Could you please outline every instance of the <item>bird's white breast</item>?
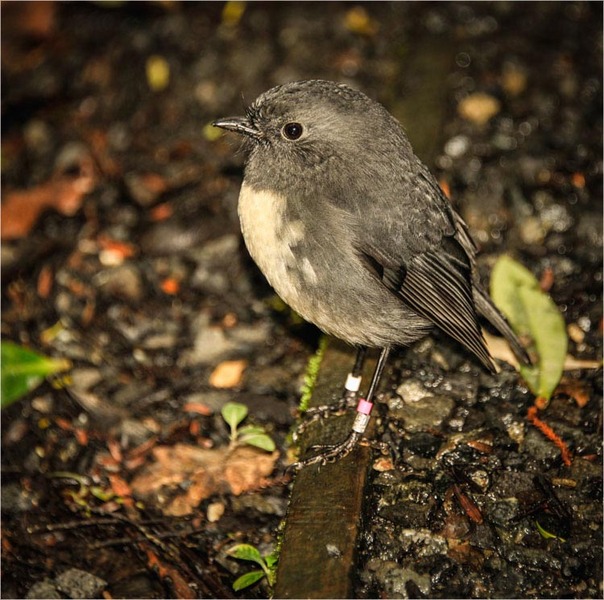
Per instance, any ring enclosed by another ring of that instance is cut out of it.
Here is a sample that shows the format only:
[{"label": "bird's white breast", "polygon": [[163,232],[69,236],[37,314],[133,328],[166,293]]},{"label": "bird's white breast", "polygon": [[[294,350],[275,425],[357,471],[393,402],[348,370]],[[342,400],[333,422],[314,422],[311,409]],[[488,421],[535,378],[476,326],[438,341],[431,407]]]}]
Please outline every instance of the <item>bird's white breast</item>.
[{"label": "bird's white breast", "polygon": [[269,282],[283,299],[290,304],[295,305],[299,294],[299,282],[296,272],[304,275],[305,270],[311,278],[314,274],[310,265],[300,270],[301,265],[297,264],[297,259],[292,249],[303,240],[305,233],[304,224],[299,220],[291,221],[285,218],[286,200],[280,194],[266,190],[257,190],[244,183],[240,192],[238,210],[243,236],[249,252]]}]

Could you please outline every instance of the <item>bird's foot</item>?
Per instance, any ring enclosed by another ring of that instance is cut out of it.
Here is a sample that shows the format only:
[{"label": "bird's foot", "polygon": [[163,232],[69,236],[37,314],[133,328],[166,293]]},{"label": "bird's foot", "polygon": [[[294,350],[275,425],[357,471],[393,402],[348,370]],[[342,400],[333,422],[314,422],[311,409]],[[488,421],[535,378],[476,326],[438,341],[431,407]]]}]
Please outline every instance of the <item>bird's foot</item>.
[{"label": "bird's foot", "polygon": [[337,400],[332,403],[308,408],[303,414],[303,420],[298,426],[293,435],[294,441],[297,441],[300,436],[314,423],[322,419],[332,416],[341,416],[346,414],[352,408],[356,405],[357,399],[357,393],[345,390],[344,394]]},{"label": "bird's foot", "polygon": [[320,453],[310,458],[293,464],[289,469],[296,470],[315,464],[325,464],[329,462],[334,462],[344,457],[351,452],[358,443],[365,431],[369,422],[373,403],[361,398],[357,406],[355,419],[352,425],[352,429],[349,435],[342,443],[331,446],[314,446],[313,449],[324,449]]},{"label": "bird's foot", "polygon": [[296,471],[309,466],[317,464],[323,465],[335,462],[347,456],[357,445],[361,438],[361,434],[353,430],[344,441],[335,445],[318,445],[311,447],[310,451],[319,451],[315,455],[292,464],[288,469]]}]

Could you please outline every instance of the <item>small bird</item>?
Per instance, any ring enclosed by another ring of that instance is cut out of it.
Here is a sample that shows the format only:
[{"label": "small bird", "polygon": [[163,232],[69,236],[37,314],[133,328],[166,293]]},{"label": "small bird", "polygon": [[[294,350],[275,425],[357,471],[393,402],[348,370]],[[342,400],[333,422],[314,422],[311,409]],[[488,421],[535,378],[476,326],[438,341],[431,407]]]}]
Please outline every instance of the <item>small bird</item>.
[{"label": "small bird", "polygon": [[295,464],[297,468],[339,459],[349,453],[359,441],[369,421],[374,396],[391,348],[410,345],[437,327],[466,348],[490,372],[496,371],[477,320],[479,313],[504,336],[521,362],[529,365],[529,357],[510,327],[477,280],[475,248],[464,221],[453,209],[428,169],[415,154],[401,124],[380,104],[347,85],[324,80],[306,80],[279,85],[258,96],[243,116],[218,119],[213,125],[242,135],[247,158],[238,207],[242,232],[248,251],[273,288],[297,313],[324,331],[358,348],[357,360],[344,388],[353,396],[358,391],[365,348],[372,347],[382,349],[365,398],[360,398],[354,423],[347,439]]}]

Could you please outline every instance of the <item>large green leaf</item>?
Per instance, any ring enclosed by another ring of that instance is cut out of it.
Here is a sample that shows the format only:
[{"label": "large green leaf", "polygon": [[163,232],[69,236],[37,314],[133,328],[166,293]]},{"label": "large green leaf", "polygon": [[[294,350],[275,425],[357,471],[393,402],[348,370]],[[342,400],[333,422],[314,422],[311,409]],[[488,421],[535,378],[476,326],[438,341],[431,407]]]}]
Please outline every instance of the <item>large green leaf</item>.
[{"label": "large green leaf", "polygon": [[564,320],[550,296],[541,291],[537,279],[523,266],[508,256],[501,256],[493,268],[491,280],[491,295],[494,302],[507,318],[515,332],[521,336],[530,338],[534,352],[537,356],[536,364],[530,367],[520,366],[520,372],[534,394],[548,400],[556,388],[561,378],[567,351],[568,342]]},{"label": "large green leaf", "polygon": [[39,385],[45,377],[70,368],[71,364],[68,360],[51,358],[45,356],[8,341],[2,341],[0,345],[1,357],[0,373],[1,377],[1,406],[4,408]]}]

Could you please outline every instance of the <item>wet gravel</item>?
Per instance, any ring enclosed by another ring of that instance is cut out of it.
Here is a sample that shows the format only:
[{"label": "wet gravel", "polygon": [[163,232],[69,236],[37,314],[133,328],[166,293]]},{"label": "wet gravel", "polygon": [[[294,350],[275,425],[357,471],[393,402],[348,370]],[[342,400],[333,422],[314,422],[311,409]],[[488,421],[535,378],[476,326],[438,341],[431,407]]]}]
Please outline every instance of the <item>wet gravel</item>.
[{"label": "wet gravel", "polygon": [[[291,3],[247,5],[240,21],[223,13],[224,4],[51,4],[51,27],[12,6],[3,8],[2,73],[2,201],[13,191],[36,188],[63,176],[77,176],[94,163],[94,186],[75,215],[47,208],[27,237],[2,243],[2,337],[69,360],[74,364],[67,386],[45,384],[2,413],[3,597],[185,597],[181,574],[197,597],[230,597],[232,580],[247,569],[223,553],[233,540],[255,543],[264,553],[274,548],[289,493],[278,476],[261,491],[237,497],[222,493],[201,502],[196,516],[168,520],[151,498],[143,508],[76,494],[75,473],[106,490],[116,475],[130,482],[149,456],[138,462],[136,451],[152,443],[222,445],[228,437],[218,411],[231,399],[247,404],[255,421],[266,426],[283,452],[295,414],[306,364],[319,337],[278,302],[243,250],[235,211],[243,159],[229,139],[214,139],[204,127],[216,117],[241,111],[242,102],[283,81],[319,76],[349,82],[396,110],[397,99],[419,92],[401,70],[418,37],[450,41],[456,52],[442,89],[448,108],[433,166],[481,247],[480,267],[486,277],[498,253],[510,252],[539,276],[551,279],[551,293],[571,329],[570,354],[583,359],[601,359],[602,307],[602,13],[596,3]],[[576,457],[570,469],[562,464],[558,450],[524,419],[533,398],[511,369],[491,378],[444,340],[432,338],[398,354],[380,402],[382,439],[392,447],[395,469],[373,470],[360,557],[358,597],[602,597],[601,371],[572,371],[546,411],[547,420],[567,441]],[[246,360],[243,379],[231,389],[213,388],[209,376],[223,360]],[[165,57],[171,70],[169,88],[151,92],[144,71],[150,54]],[[461,102],[480,92],[498,111],[482,124],[459,116]],[[223,505],[224,515],[214,522],[206,517],[215,504]],[[267,597],[262,584],[240,596]],[[186,407],[198,403],[208,408],[208,414],[190,413]],[[149,563],[149,546],[161,557],[160,568]],[[153,535],[168,536],[164,545],[153,544]],[[589,401],[580,408],[573,398],[579,393]],[[543,537],[535,523],[555,537]],[[146,523],[144,536],[134,524]]]}]

